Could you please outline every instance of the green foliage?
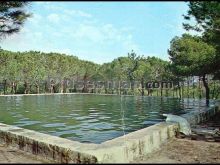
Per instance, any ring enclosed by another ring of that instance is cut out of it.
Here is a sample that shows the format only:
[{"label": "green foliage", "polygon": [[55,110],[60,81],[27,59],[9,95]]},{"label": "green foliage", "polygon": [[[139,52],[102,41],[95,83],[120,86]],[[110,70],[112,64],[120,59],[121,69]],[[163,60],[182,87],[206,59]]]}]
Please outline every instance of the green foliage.
[{"label": "green foliage", "polygon": [[[99,65],[89,61],[81,60],[74,56],[68,56],[64,54],[54,53],[46,53],[34,51],[24,52],[14,52],[3,50],[0,51],[0,80],[2,83],[5,79],[7,82],[7,86],[15,81],[17,84],[17,93],[21,93],[24,91],[28,93],[49,92],[51,91],[51,81],[54,80],[54,89],[58,92],[64,92],[68,91],[66,81],[68,80],[79,81],[84,82],[83,92],[89,92],[86,85],[88,81],[98,82],[99,81],[105,81],[105,88],[101,89],[106,93],[113,93],[113,89],[107,89],[106,84],[110,81],[118,81],[120,85],[123,81],[129,81],[133,84],[132,88],[134,88],[134,81],[138,81],[145,82],[151,80],[156,80],[167,79],[167,68],[168,62],[162,60],[158,58],[152,57],[147,57],[147,58],[136,55],[133,51],[129,53],[127,57],[120,57],[112,61],[112,62]],[[71,89],[74,87],[70,85],[69,87],[69,91],[76,91],[76,89]],[[135,93],[134,89],[130,89],[132,90],[126,93]]]},{"label": "green foliage", "polygon": [[172,62],[173,68],[174,73],[181,76],[190,76],[190,75],[203,77],[202,78],[204,87],[205,87],[206,91],[206,100],[207,106],[209,103],[210,94],[210,90],[208,84],[208,83],[205,79],[207,74],[213,73],[213,64],[215,63],[216,57],[216,51],[214,47],[204,42],[201,38],[193,36],[187,34],[183,34],[182,37],[176,37],[171,41],[171,45],[169,50],[168,51],[170,58]]},{"label": "green foliage", "polygon": [[137,68],[134,72],[134,78],[135,76],[137,80],[145,79],[146,80],[152,80],[151,70],[151,66],[149,60],[148,62],[146,58],[141,58],[140,60]]},{"label": "green foliage", "polygon": [[188,3],[189,9],[186,15],[184,15],[184,18],[187,20],[191,20],[193,17],[196,21],[196,24],[189,24],[185,23],[183,24],[185,28],[185,29],[190,30],[190,29],[198,31],[210,31],[208,30],[215,31],[220,31],[220,3],[217,1],[191,1]]},{"label": "green foliage", "polygon": [[190,20],[195,19],[196,23],[197,24],[189,23],[184,23],[183,25],[186,30],[190,30],[201,31],[202,33],[202,39],[209,44],[213,45],[215,48],[217,53],[215,59],[212,64],[213,72],[215,75],[215,79],[220,79],[219,73],[220,71],[220,64],[219,66],[220,60],[220,3],[217,1],[193,1],[188,3],[189,9],[187,13],[184,17],[186,20]]},{"label": "green foliage", "polygon": [[201,76],[205,74],[208,74],[213,72],[213,70],[212,66],[214,62],[216,57],[216,53],[214,47],[202,41],[202,39],[198,37],[194,37],[187,34],[183,34],[182,37],[175,37],[171,42],[170,48],[168,51],[173,66],[173,70],[177,75],[181,76],[185,76],[192,75]]},{"label": "green foliage", "polygon": [[19,31],[21,27],[24,23],[27,18],[30,17],[30,14],[26,13],[24,7],[27,6],[28,2],[24,1],[1,1],[0,4],[0,39],[6,35],[9,35],[15,33]]}]

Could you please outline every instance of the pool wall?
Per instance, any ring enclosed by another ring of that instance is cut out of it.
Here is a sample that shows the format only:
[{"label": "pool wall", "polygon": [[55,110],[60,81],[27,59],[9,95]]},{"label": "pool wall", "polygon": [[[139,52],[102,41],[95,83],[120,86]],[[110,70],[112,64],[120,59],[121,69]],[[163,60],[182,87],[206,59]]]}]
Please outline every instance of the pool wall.
[{"label": "pool wall", "polygon": [[34,131],[13,126],[0,123],[0,142],[5,143],[11,147],[15,147],[21,150],[31,153],[40,157],[60,163],[121,163],[125,163],[129,162],[154,150],[159,148],[161,144],[165,142],[169,139],[175,136],[176,132],[178,129],[178,124],[175,123],[171,124],[164,122],[158,124],[133,132],[124,136],[119,137],[105,142],[100,144],[86,143],[82,143],[46,134],[41,133]]},{"label": "pool wall", "polygon": [[[41,133],[34,131],[0,123],[0,142],[5,143],[8,145],[33,154],[40,157],[60,163],[124,163],[128,163],[147,154],[160,148],[161,145],[165,143],[170,139],[174,137],[179,130],[179,123],[170,123],[162,122],[151,126],[128,134],[99,144],[87,143],[83,143]],[[201,109],[196,112],[192,112],[182,115],[190,124],[191,126],[208,119],[216,113],[220,108],[219,102],[215,107]]]},{"label": "pool wall", "polygon": [[191,126],[191,127],[201,122],[208,120],[208,119],[216,114],[216,112],[220,110],[220,104],[218,101],[216,104],[211,107],[206,107],[200,108],[200,109],[196,111],[192,111],[188,113],[181,115],[180,116],[184,118],[188,121]]}]

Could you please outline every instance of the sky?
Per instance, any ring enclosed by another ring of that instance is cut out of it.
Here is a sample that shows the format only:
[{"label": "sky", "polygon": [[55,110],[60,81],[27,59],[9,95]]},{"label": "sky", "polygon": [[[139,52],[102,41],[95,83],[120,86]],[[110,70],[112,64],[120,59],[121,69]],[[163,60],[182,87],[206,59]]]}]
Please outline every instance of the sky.
[{"label": "sky", "polygon": [[67,2],[56,1],[54,2],[40,2],[35,1],[30,4],[26,10],[32,13],[32,17],[27,20],[19,33],[9,36],[0,43],[1,47],[6,50],[17,51],[27,51],[32,50],[46,52],[58,52],[76,56],[80,59],[92,61],[96,63],[102,64],[106,62],[110,62],[118,57],[125,56],[133,49],[137,55],[152,56],[158,57],[164,60],[169,60],[169,56],[167,52],[169,48],[171,39],[175,36],[180,36],[187,31],[182,28],[182,23],[185,22],[182,15],[187,13],[188,7],[186,2],[134,2],[93,2]]}]

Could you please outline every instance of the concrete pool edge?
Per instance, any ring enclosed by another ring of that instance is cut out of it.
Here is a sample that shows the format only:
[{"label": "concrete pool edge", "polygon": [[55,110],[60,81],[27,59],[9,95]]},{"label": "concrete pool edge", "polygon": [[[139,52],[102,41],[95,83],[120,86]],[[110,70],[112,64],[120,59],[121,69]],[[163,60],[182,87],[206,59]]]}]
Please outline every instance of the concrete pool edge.
[{"label": "concrete pool edge", "polygon": [[198,110],[192,111],[188,113],[181,115],[180,116],[186,119],[189,123],[191,127],[195,125],[204,121],[206,121],[211,117],[215,115],[217,111],[220,111],[220,101],[217,101],[215,104],[209,107],[205,107]]},{"label": "concrete pool edge", "polygon": [[166,142],[169,139],[175,136],[175,135],[178,130],[178,124],[174,123],[168,123],[162,122],[152,126],[142,129],[114,139],[104,142],[100,144],[86,143],[82,143],[46,134],[41,133],[34,131],[0,123],[0,142],[6,143],[8,145],[33,154],[43,158],[61,163],[128,163],[136,158],[151,152],[154,150],[159,148],[161,144]]},{"label": "concrete pool edge", "polygon": [[[98,158],[99,162],[108,163],[129,163],[137,158],[147,154],[160,148],[160,146],[176,135],[176,134],[180,129],[180,124],[177,122],[173,123],[167,122],[161,122],[152,126],[133,132],[128,134],[124,136],[113,139],[102,143],[102,150],[92,151],[87,151],[87,153],[93,153]],[[195,111],[181,115],[180,116],[186,119],[189,123],[191,127],[201,122],[206,121],[216,114],[216,113],[220,111],[220,101],[217,101],[213,106],[209,107],[205,107]]]},{"label": "concrete pool edge", "polygon": [[[0,142],[4,142],[8,145],[39,156],[46,159],[55,161],[59,163],[124,163],[128,163],[155,150],[159,149],[161,145],[167,142],[167,141],[175,136],[179,129],[179,123],[171,123],[161,122],[151,126],[128,134],[99,144],[87,143],[82,143],[46,134],[41,133],[34,131],[0,123]],[[208,120],[212,116],[218,111],[220,110],[220,106],[219,101],[215,106],[207,108],[207,107],[198,111],[185,114],[180,116],[186,118],[190,125],[194,125],[202,121]]]}]

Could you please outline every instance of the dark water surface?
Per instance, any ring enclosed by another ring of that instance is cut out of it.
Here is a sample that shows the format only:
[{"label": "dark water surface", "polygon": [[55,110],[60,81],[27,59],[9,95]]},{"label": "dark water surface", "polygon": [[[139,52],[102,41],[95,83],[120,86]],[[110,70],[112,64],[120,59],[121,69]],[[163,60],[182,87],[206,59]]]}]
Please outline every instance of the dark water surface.
[{"label": "dark water surface", "polygon": [[203,101],[186,99],[187,100],[181,100],[177,98],[138,96],[117,96],[109,95],[77,94],[66,94],[62,95],[52,95],[18,96],[6,96],[0,97],[0,122],[25,128],[65,138],[82,142],[99,143],[106,141],[151,125],[164,121],[163,113],[182,114],[195,108],[199,108],[205,106],[205,102]]}]

